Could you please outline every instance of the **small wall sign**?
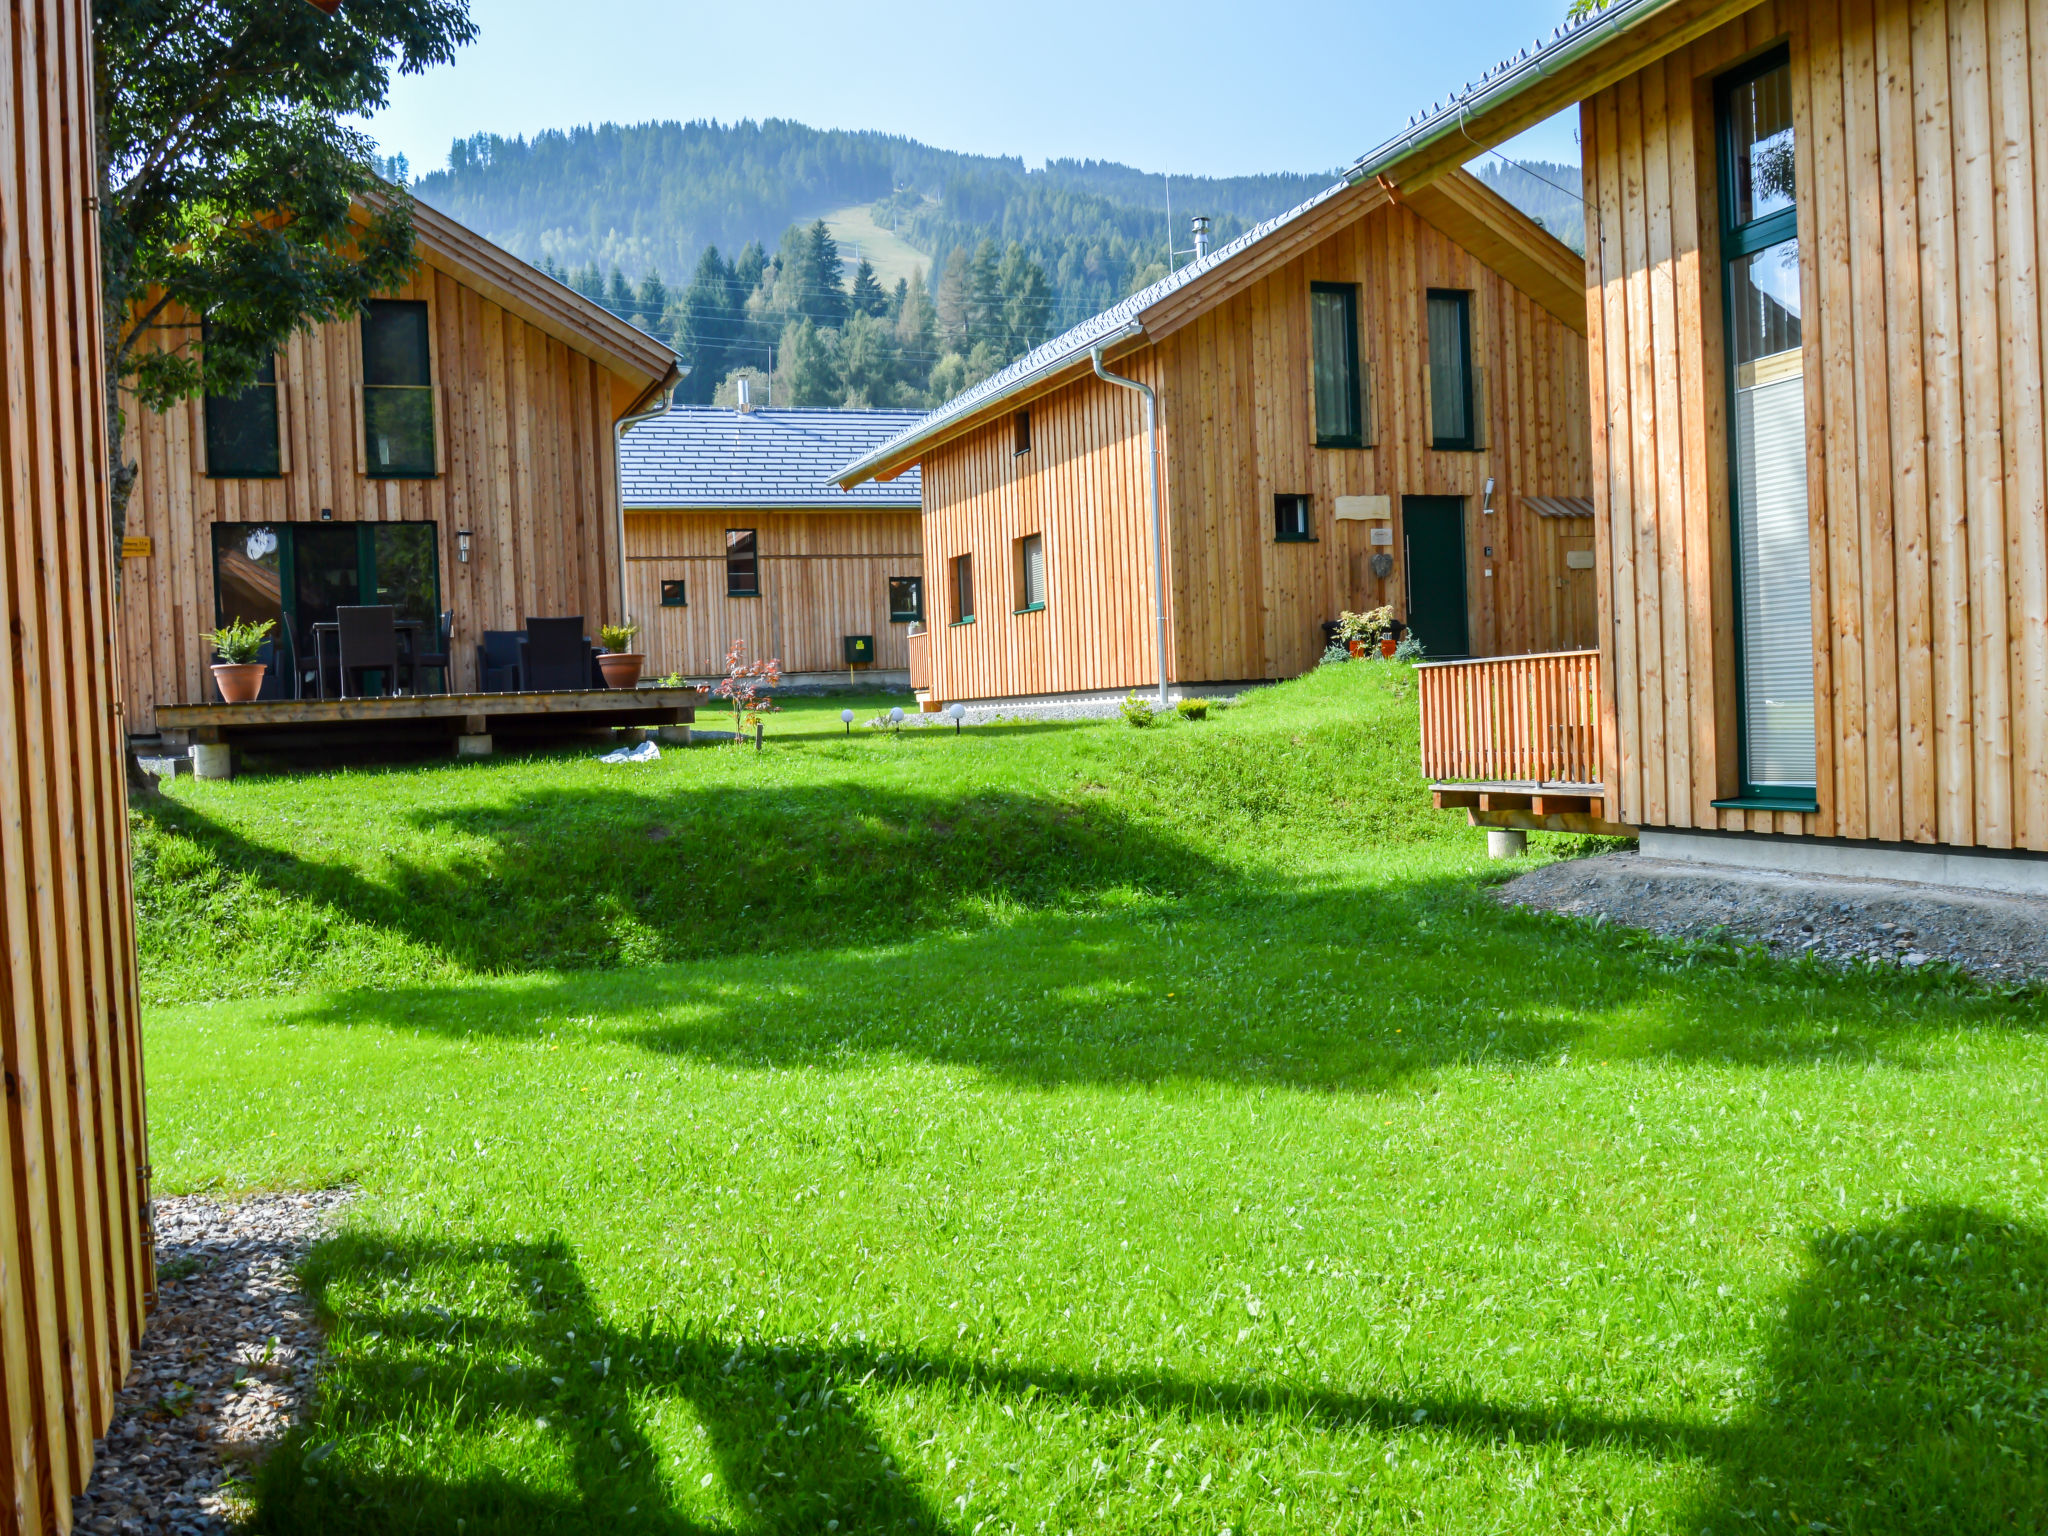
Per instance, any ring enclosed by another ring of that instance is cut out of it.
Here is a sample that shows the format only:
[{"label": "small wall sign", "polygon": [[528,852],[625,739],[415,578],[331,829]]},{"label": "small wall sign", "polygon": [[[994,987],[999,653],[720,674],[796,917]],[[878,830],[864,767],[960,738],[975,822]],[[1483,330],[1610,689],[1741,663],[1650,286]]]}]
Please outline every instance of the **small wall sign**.
[{"label": "small wall sign", "polygon": [[1594,568],[1595,562],[1594,552],[1585,550],[1569,550],[1565,552],[1566,569],[1583,570],[1590,570]]},{"label": "small wall sign", "polygon": [[1375,527],[1370,530],[1370,544],[1374,546],[1390,546],[1392,542],[1392,531],[1390,527]]},{"label": "small wall sign", "polygon": [[1386,520],[1391,519],[1391,497],[1387,495],[1369,496],[1340,496],[1335,499],[1335,519],[1340,520],[1361,520],[1365,521]]},{"label": "small wall sign", "polygon": [[121,544],[121,558],[126,559],[142,559],[151,558],[153,551],[153,540],[148,536],[138,536],[131,535],[123,537]]}]

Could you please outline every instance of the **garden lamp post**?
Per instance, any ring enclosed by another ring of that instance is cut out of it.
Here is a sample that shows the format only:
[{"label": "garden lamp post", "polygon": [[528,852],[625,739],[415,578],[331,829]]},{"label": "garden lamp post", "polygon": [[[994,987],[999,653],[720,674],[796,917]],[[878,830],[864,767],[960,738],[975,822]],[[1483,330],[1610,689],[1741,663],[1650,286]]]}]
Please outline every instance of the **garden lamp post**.
[{"label": "garden lamp post", "polygon": [[958,735],[966,713],[965,705],[957,701],[948,706],[948,712],[951,716],[956,729],[956,736]]},{"label": "garden lamp post", "polygon": [[840,717],[845,727],[847,735],[850,739],[850,732],[851,724],[854,718],[854,711],[848,707],[840,712]]}]

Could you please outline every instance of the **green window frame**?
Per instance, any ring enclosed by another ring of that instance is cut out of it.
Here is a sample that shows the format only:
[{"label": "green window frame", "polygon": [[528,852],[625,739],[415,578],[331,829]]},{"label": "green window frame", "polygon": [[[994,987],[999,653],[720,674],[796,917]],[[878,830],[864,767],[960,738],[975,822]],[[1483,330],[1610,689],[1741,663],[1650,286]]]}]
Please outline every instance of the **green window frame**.
[{"label": "green window frame", "polygon": [[924,615],[921,575],[890,577],[887,584],[891,623],[922,623]]},{"label": "green window frame", "polygon": [[366,474],[373,478],[432,478],[439,472],[428,304],[420,300],[372,300],[365,306],[361,327],[364,372],[362,386]]},{"label": "green window frame", "polygon": [[688,607],[686,579],[663,579],[660,583],[660,606],[667,608]]},{"label": "green window frame", "polygon": [[234,395],[206,394],[203,405],[207,477],[215,479],[278,479],[283,473],[280,406],[275,354],[265,357],[254,382]]},{"label": "green window frame", "polygon": [[1280,543],[1317,542],[1314,524],[1313,496],[1301,493],[1278,493],[1273,498],[1274,520],[1274,541]]},{"label": "green window frame", "polygon": [[951,622],[956,625],[973,623],[975,618],[972,561],[972,553],[964,553],[953,558],[949,568],[951,595],[953,610]]},{"label": "green window frame", "polygon": [[1042,611],[1046,606],[1046,579],[1043,534],[1034,533],[1020,537],[1016,542],[1016,574],[1018,603],[1012,611],[1019,614]]},{"label": "green window frame", "polygon": [[1354,449],[1368,446],[1359,329],[1358,285],[1317,282],[1310,284],[1310,321],[1315,447],[1323,449]]},{"label": "green window frame", "polygon": [[760,597],[759,549],[756,530],[727,528],[726,533],[725,564],[726,568],[726,596],[731,597]]},{"label": "green window frame", "polygon": [[1471,330],[1471,293],[1461,290],[1427,289],[1426,296],[1427,343],[1430,373],[1431,448],[1441,451],[1474,451],[1477,447]]},{"label": "green window frame", "polygon": [[1800,275],[1789,47],[1781,44],[1718,78],[1714,85],[1729,465],[1731,570],[1736,658],[1738,797],[1714,802],[1717,807],[1808,812],[1818,810],[1808,486],[1806,482]]}]

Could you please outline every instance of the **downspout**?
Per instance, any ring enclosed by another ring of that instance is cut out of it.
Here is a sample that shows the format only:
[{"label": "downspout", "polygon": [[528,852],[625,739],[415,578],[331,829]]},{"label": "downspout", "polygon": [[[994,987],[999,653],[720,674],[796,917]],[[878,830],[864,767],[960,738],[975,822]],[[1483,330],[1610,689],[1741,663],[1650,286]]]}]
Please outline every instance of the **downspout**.
[{"label": "downspout", "polygon": [[621,418],[614,423],[615,439],[614,465],[615,487],[615,530],[618,548],[618,577],[620,584],[620,622],[632,623],[631,615],[624,612],[627,599],[627,562],[625,533],[622,452],[623,435],[634,425],[669,414],[673,407],[675,390],[691,370],[688,366],[679,366],[662,389],[660,403]]},{"label": "downspout", "polygon": [[1102,342],[1090,348],[1095,375],[1108,383],[1139,392],[1144,399],[1145,447],[1148,487],[1152,513],[1152,547],[1155,602],[1155,623],[1158,666],[1157,703],[1162,710],[1168,706],[1166,623],[1163,570],[1163,518],[1156,436],[1157,428],[1156,391],[1142,382],[1110,372],[1104,367]]}]

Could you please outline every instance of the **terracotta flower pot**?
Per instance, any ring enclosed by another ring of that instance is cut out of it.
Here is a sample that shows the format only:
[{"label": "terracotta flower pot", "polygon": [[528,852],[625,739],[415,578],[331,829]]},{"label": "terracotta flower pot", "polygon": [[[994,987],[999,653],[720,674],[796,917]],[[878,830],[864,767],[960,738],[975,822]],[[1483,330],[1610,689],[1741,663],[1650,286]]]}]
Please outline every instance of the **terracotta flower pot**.
[{"label": "terracotta flower pot", "polygon": [[643,653],[618,653],[606,652],[599,655],[598,664],[608,687],[615,689],[632,689],[637,687],[645,659]]},{"label": "terracotta flower pot", "polygon": [[1380,652],[1383,658],[1392,658],[1396,653],[1398,641],[1390,635],[1382,638],[1380,642]]},{"label": "terracotta flower pot", "polygon": [[1354,658],[1362,657],[1365,653],[1365,648],[1363,642],[1356,640],[1351,640],[1346,642],[1349,653]]},{"label": "terracotta flower pot", "polygon": [[268,664],[257,662],[240,664],[228,663],[215,664],[210,668],[222,702],[232,704],[252,702],[257,698]]}]

